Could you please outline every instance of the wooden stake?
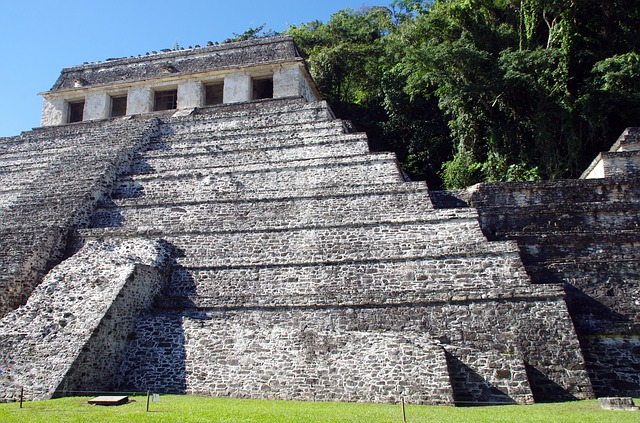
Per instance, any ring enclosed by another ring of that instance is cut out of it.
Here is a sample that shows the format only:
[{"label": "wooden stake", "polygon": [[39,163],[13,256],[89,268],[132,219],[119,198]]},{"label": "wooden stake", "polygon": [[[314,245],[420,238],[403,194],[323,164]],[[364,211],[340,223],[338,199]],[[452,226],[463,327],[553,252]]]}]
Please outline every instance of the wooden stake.
[{"label": "wooden stake", "polygon": [[150,392],[148,389],[147,393],[146,410],[146,412],[149,412],[150,395]]},{"label": "wooden stake", "polygon": [[406,418],[405,407],[405,403],[404,398],[401,398],[402,411],[403,421],[404,422],[406,423],[407,422]]},{"label": "wooden stake", "polygon": [[24,387],[21,387],[20,402],[20,407],[22,410],[23,406],[24,391]]}]

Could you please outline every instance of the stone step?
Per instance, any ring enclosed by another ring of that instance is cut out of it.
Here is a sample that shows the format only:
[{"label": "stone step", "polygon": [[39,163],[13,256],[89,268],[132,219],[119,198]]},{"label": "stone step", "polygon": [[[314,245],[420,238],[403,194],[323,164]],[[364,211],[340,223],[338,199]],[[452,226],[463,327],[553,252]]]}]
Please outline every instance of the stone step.
[{"label": "stone step", "polygon": [[496,254],[517,251],[516,243],[505,242],[492,243],[486,242],[474,219],[460,221],[403,223],[399,225],[385,224],[363,226],[299,229],[295,230],[190,234],[167,235],[165,239],[179,250],[184,256],[177,259],[178,265],[202,267],[307,264],[314,263],[337,263],[422,257],[439,257],[464,254],[471,255]]},{"label": "stone step", "polygon": [[425,192],[400,192],[352,196],[305,198],[277,200],[220,202],[189,204],[169,204],[151,207],[112,207],[99,209],[94,213],[91,228],[123,227],[134,231],[138,228],[148,228],[152,222],[153,228],[161,232],[171,233],[210,229],[223,231],[281,229],[312,226],[317,227],[356,224],[369,224],[377,222],[395,222],[412,221],[416,219],[435,220],[448,219],[455,216],[476,218],[475,213],[433,211]]},{"label": "stone step", "polygon": [[[426,193],[428,189],[424,182],[388,182],[386,183],[373,183],[364,185],[332,185],[303,187],[284,187],[279,190],[270,190],[234,192],[223,193],[219,192],[199,192],[197,197],[179,192],[170,197],[152,196],[145,192],[145,196],[120,199],[116,198],[103,200],[100,204],[101,208],[123,207],[142,207],[174,205],[178,206],[192,204],[205,204],[210,203],[270,201],[317,198],[334,197],[364,196],[396,193],[403,195],[407,193],[421,192]],[[458,209],[450,209],[442,212],[458,213]],[[428,199],[424,199],[424,203],[429,204]],[[478,215],[474,212],[474,217]]]},{"label": "stone step", "polygon": [[[511,285],[509,280],[501,287],[477,287],[485,281],[481,277],[476,280],[476,287],[470,288],[446,285],[449,289],[434,290],[430,287],[410,290],[404,287],[398,291],[387,289],[385,291],[364,289],[360,286],[344,287],[337,291],[322,292],[323,285],[318,289],[306,287],[303,291],[292,290],[289,283],[280,290],[284,293],[270,291],[267,295],[259,292],[233,291],[212,295],[177,296],[165,295],[157,298],[155,305],[158,309],[221,309],[232,310],[258,308],[337,307],[390,306],[496,300],[498,301],[556,297],[561,299],[565,294],[559,284],[532,286],[527,278],[527,285]],[[272,288],[270,284],[249,283],[245,285]],[[546,289],[540,291],[541,286]]]},{"label": "stone step", "polygon": [[585,232],[597,234],[602,232],[607,233],[618,231],[637,231],[640,238],[640,203],[625,203],[619,202],[606,204],[600,203],[592,203],[576,205],[570,209],[558,211],[542,206],[530,207],[514,210],[510,213],[489,215],[483,210],[480,217],[484,227],[498,239],[528,237],[541,237],[545,234],[558,234],[562,235]]},{"label": "stone step", "polygon": [[[463,224],[470,222],[477,222],[477,216],[473,210],[467,209],[452,209],[444,211],[425,208],[416,214],[393,217],[387,216],[387,220],[376,218],[355,218],[344,215],[337,214],[335,219],[331,218],[330,212],[317,216],[324,217],[323,221],[316,220],[313,216],[307,214],[299,215],[295,214],[286,219],[273,212],[265,217],[259,216],[252,216],[238,217],[239,222],[232,222],[233,215],[225,219],[208,221],[204,217],[202,221],[180,222],[185,205],[168,208],[162,208],[172,215],[165,219],[166,225],[125,225],[122,216],[108,215],[109,221],[105,220],[95,223],[105,223],[101,226],[96,224],[86,229],[75,229],[77,236],[89,238],[140,237],[171,235],[178,236],[188,234],[200,235],[230,233],[244,233],[281,232],[291,230],[350,228],[368,227],[374,225],[386,225],[397,226],[402,224],[429,225],[456,222]],[[107,225],[112,222],[116,225]],[[500,242],[512,242],[510,241],[496,241]]]},{"label": "stone step", "polygon": [[114,185],[111,198],[120,199],[147,196],[151,198],[199,198],[214,195],[254,195],[255,192],[306,189],[312,191],[318,187],[346,185],[360,185],[377,184],[404,181],[393,154],[372,154],[345,158],[327,158],[270,165],[260,164],[222,168],[189,169],[145,175],[135,175],[127,179],[121,177]]},{"label": "stone step", "polygon": [[580,263],[597,262],[608,261],[612,262],[617,261],[623,262],[631,260],[640,260],[640,240],[624,243],[594,243],[552,244],[543,245],[533,244],[525,244],[519,243],[524,264],[528,266],[534,264],[548,266],[552,264],[561,264],[576,265]]},{"label": "stone step", "polygon": [[160,129],[162,135],[189,134],[203,132],[233,132],[239,130],[273,128],[285,125],[295,125],[310,122],[317,122],[330,121],[334,119],[332,113],[320,103],[308,103],[302,107],[291,110],[278,110],[274,112],[266,111],[259,113],[245,113],[220,116],[207,114],[203,115],[194,115],[182,118],[168,120]]},{"label": "stone step", "polygon": [[384,304],[414,302],[459,301],[490,296],[494,298],[512,297],[531,288],[530,280],[523,269],[517,252],[499,255],[458,256],[353,262],[337,264],[324,264],[292,266],[271,266],[204,268],[175,267],[165,294],[160,301],[166,305],[165,298],[184,297],[194,301],[217,302],[218,306],[239,307],[251,304],[255,306],[357,304]]},{"label": "stone step", "polygon": [[164,150],[161,155],[157,154],[151,155],[142,152],[132,165],[131,173],[136,174],[163,172],[182,169],[239,166],[257,163],[270,163],[287,162],[336,157],[349,157],[367,154],[369,150],[367,141],[358,138],[345,141],[332,140],[310,146],[270,147],[257,148],[253,145],[244,145],[243,148],[237,147],[233,150],[226,150],[214,147],[203,147],[175,150],[170,150],[169,154]]},{"label": "stone step", "polygon": [[26,187],[34,181],[37,180],[40,175],[45,174],[46,170],[45,168],[29,168],[25,169],[17,169],[14,171],[7,172],[0,170],[0,193],[11,193],[13,192],[22,193]]},{"label": "stone step", "polygon": [[581,229],[580,230],[554,231],[556,232],[542,231],[512,232],[508,235],[508,239],[517,240],[520,245],[525,246],[556,247],[561,248],[563,247],[580,249],[583,246],[592,246],[596,252],[600,247],[634,244],[640,242],[640,232],[634,229],[624,229],[612,228],[609,230],[593,231]]},{"label": "stone step", "polygon": [[23,151],[8,151],[4,153],[0,153],[0,171],[5,170],[10,170],[15,167],[25,168],[37,168],[46,167],[48,163],[58,160],[61,155],[72,155],[78,152],[79,148],[88,150],[100,147],[99,140],[82,139],[78,146],[75,140],[59,140],[58,145],[54,145],[44,142],[27,142],[22,144]]},{"label": "stone step", "polygon": [[569,207],[573,204],[623,202],[623,203],[638,202],[640,197],[640,185],[637,178],[624,178],[622,179],[597,179],[563,180],[514,183],[484,183],[468,189],[466,193],[461,191],[451,192],[451,194],[464,197],[470,205],[488,213],[498,213],[501,209],[505,213],[512,213],[513,208],[522,208],[540,205],[544,206],[559,207],[564,204]]},{"label": "stone step", "polygon": [[297,145],[314,142],[314,138],[338,136],[350,133],[343,122],[338,120],[319,122],[300,122],[289,125],[282,125],[275,127],[254,128],[244,127],[231,131],[212,131],[176,134],[164,134],[153,144],[149,145],[151,149],[160,150],[170,148],[175,145],[180,147],[208,142],[222,147],[229,146],[252,144],[271,146]]},{"label": "stone step", "polygon": [[[178,250],[177,265],[188,267],[253,266],[292,265],[322,263],[346,263],[356,261],[367,261],[429,257],[492,255],[517,252],[517,244],[510,242],[487,242],[475,219],[438,222],[423,222],[319,228],[307,228],[277,231],[264,231],[220,232],[212,231],[177,234],[162,234],[163,238]],[[125,230],[109,228],[80,230],[79,235],[85,238],[105,238],[125,236],[132,237],[138,236],[153,237],[158,236],[153,228],[143,234],[129,232]]]},{"label": "stone step", "polygon": [[261,107],[247,108],[243,110],[224,107],[205,109],[199,109],[187,116],[175,117],[165,120],[161,128],[161,134],[175,134],[201,132],[228,131],[243,128],[261,128],[276,127],[282,125],[288,125],[305,122],[318,122],[335,119],[332,113],[325,102],[301,102],[279,107],[268,107],[279,104],[278,102],[257,104]]},{"label": "stone step", "polygon": [[99,151],[104,144],[104,139],[121,138],[128,138],[137,133],[141,137],[148,137],[156,128],[158,118],[151,116],[134,116],[115,119],[109,119],[97,121],[87,121],[66,125],[41,127],[25,132],[19,136],[20,142],[12,143],[5,153],[20,155],[51,155],[55,157],[61,153],[67,153],[76,151],[80,148],[89,151]]},{"label": "stone step", "polygon": [[150,143],[145,151],[140,153],[141,157],[149,159],[211,153],[211,154],[249,152],[257,150],[270,150],[307,147],[314,148],[325,145],[368,145],[367,135],[363,133],[343,133],[337,130],[335,134],[328,134],[320,135],[313,132],[305,133],[292,131],[284,136],[278,133],[272,134],[265,134],[258,136],[220,136],[214,133],[198,138],[190,138],[182,140],[175,139],[168,143],[165,137],[160,137],[155,141]]},{"label": "stone step", "polygon": [[330,107],[326,101],[309,102],[301,98],[282,98],[280,99],[265,99],[257,101],[230,103],[200,107],[196,108],[186,115],[182,114],[180,111],[171,113],[164,121],[170,124],[180,124],[192,122],[199,122],[209,120],[216,120],[252,118],[256,116],[267,115],[282,115],[304,111],[319,109],[326,110],[333,116]]}]

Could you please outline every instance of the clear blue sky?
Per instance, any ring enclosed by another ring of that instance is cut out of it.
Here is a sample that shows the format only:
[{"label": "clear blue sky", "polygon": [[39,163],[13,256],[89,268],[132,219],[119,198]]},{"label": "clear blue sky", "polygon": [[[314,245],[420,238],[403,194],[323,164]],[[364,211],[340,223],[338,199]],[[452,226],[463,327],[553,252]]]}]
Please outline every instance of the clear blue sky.
[{"label": "clear blue sky", "polygon": [[112,0],[90,1],[66,0],[2,0],[0,10],[0,44],[2,48],[0,67],[0,80],[2,84],[0,107],[0,137],[15,135],[39,125],[42,101],[37,93],[49,90],[57,78],[62,68],[114,57],[134,56],[173,47],[176,42],[181,46],[205,45],[207,41],[219,42],[264,23],[266,29],[281,31],[290,26],[317,20],[326,22],[333,13],[346,8],[358,9],[364,6],[389,6],[393,0],[292,0],[206,1],[202,0],[182,1]]}]

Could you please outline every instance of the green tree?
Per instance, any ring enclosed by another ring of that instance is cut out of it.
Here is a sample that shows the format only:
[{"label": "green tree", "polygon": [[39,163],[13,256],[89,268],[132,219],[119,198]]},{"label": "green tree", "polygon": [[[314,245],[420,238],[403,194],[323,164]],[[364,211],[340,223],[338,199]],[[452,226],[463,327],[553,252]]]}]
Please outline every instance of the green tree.
[{"label": "green tree", "polygon": [[341,116],[353,120],[358,128],[368,131],[373,149],[391,149],[397,153],[406,171],[413,176],[426,178],[431,186],[460,187],[483,181],[528,180],[577,176],[598,151],[606,149],[625,126],[640,125],[639,72],[638,61],[640,8],[635,0],[614,0],[607,2],[592,0],[397,0],[388,8],[367,8],[337,12],[326,24],[317,21],[288,29],[305,57],[321,92]]}]

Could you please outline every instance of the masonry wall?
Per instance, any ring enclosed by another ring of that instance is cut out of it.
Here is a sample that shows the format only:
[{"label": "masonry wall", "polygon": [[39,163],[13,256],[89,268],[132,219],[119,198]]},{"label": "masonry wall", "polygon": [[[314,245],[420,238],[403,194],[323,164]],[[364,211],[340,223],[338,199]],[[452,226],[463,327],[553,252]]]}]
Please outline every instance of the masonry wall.
[{"label": "masonry wall", "polygon": [[[535,334],[547,332],[571,334],[571,323],[561,301],[470,300],[424,306],[407,304],[393,307],[350,307],[271,310],[267,308],[220,311],[195,309],[179,313],[162,313],[147,317],[138,323],[139,330],[120,372],[121,389],[140,389],[145,386],[163,392],[205,393],[209,395],[258,398],[395,402],[402,396],[411,402],[428,403],[450,403],[452,393],[448,377],[451,370],[442,351],[434,356],[434,345],[455,351],[458,360],[470,371],[482,375],[482,384],[503,394],[490,396],[476,392],[476,386],[468,383],[455,386],[457,399],[474,402],[531,402],[532,396],[524,364],[540,370],[539,398],[554,395],[589,397],[590,389],[579,366],[566,368],[569,362],[579,362],[575,356],[565,356],[565,351],[574,351],[579,346],[567,336],[542,340]],[[158,329],[166,326],[171,328],[158,340]],[[561,386],[572,386],[572,393],[556,391]],[[368,351],[375,345],[375,353]]]},{"label": "masonry wall", "polygon": [[126,156],[109,194],[100,196],[88,228],[76,228],[72,245],[153,246],[157,240],[172,254],[167,288],[133,325],[133,318],[148,305],[159,279],[151,272],[123,274],[122,296],[107,299],[91,330],[74,342],[63,371],[53,372],[45,392],[81,389],[128,389],[239,397],[394,402],[403,397],[412,403],[514,403],[591,397],[592,390],[562,289],[557,285],[532,285],[519,254],[518,243],[506,240],[488,242],[476,211],[468,208],[435,210],[424,183],[405,183],[393,155],[367,153],[364,135],[351,133],[350,126],[334,118],[326,103],[286,99],[204,108],[186,115],[166,116],[153,132],[157,137]]},{"label": "masonry wall", "polygon": [[640,276],[638,248],[640,244],[640,184],[636,177],[511,184],[482,184],[465,191],[435,194],[431,196],[435,205],[445,205],[452,202],[451,196],[478,209],[483,230],[490,239],[509,239],[517,241],[525,267],[535,284],[562,283],[567,294],[567,304],[578,334],[595,393],[599,396],[621,395],[637,397],[640,393],[640,357],[638,345],[640,309],[635,299],[640,298]]},{"label": "masonry wall", "polygon": [[[142,317],[116,381],[123,390],[149,386],[164,392],[186,392],[221,396],[331,400],[394,401],[401,395],[415,402],[442,403],[454,401],[527,403],[534,400],[584,398],[592,395],[580,350],[560,288],[531,286],[514,242],[488,242],[478,224],[476,212],[470,209],[434,210],[424,184],[404,182],[393,156],[363,152],[363,136],[349,133],[348,126],[334,118],[324,104],[282,100],[201,110],[189,116],[173,117],[160,128],[161,137],[136,158],[130,171],[120,176],[109,201],[101,204],[90,229],[78,232],[85,239],[161,236],[177,251],[169,284],[154,310]],[[368,346],[367,337],[378,346],[375,352]],[[400,357],[394,368],[391,357]]]},{"label": "masonry wall", "polygon": [[99,325],[84,346],[62,381],[56,389],[56,395],[73,395],[80,392],[113,391],[115,387],[113,381],[116,372],[122,362],[124,352],[135,335],[136,328],[135,324],[139,315],[151,307],[156,297],[166,284],[166,268],[162,262],[164,258],[160,257],[159,262],[152,266],[146,265],[137,265],[101,320]]}]

